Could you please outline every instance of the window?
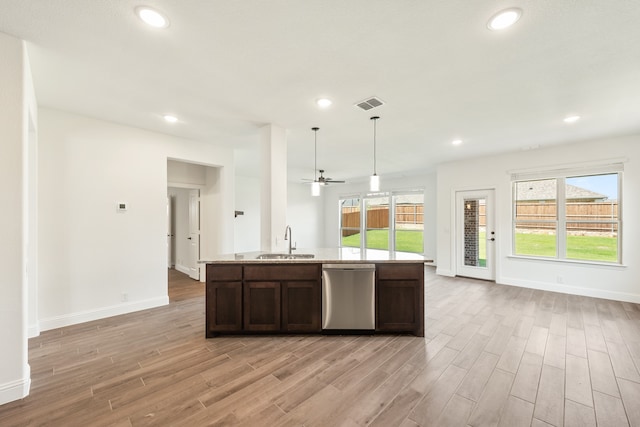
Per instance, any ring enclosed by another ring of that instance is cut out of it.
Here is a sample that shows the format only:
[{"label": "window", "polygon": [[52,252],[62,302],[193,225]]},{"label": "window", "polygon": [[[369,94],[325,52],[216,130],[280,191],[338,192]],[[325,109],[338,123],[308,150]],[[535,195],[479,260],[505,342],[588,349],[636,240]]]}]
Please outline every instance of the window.
[{"label": "window", "polygon": [[595,173],[575,172],[570,171],[552,178],[523,180],[514,180],[513,185],[513,251],[515,255],[586,261],[621,263],[619,234],[621,225],[619,212],[621,171]]},{"label": "window", "polygon": [[424,193],[413,193],[411,194],[398,194],[393,196],[393,204],[395,212],[394,218],[395,226],[395,251],[423,253],[424,245]]},{"label": "window", "polygon": [[360,247],[361,243],[360,244],[361,231],[360,227],[361,223],[361,216],[360,197],[352,197],[340,200],[341,236],[341,247]]},{"label": "window", "polygon": [[397,251],[418,253],[422,254],[424,250],[424,191],[410,192],[386,193],[372,195],[352,196],[341,198],[339,202],[340,210],[340,237],[341,247],[356,247],[387,250],[392,247]]},{"label": "window", "polygon": [[366,214],[366,225],[365,247],[368,249],[378,249],[389,250],[389,219],[390,213],[389,196],[384,197],[373,197],[365,198]]}]

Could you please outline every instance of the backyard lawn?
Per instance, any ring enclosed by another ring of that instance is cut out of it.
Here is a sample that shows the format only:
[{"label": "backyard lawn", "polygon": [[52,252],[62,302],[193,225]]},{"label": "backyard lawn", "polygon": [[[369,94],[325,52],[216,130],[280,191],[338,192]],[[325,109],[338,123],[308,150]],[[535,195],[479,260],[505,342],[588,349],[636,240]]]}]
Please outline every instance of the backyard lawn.
[{"label": "backyard lawn", "polygon": [[[423,233],[415,231],[396,230],[396,250],[404,252],[423,253]],[[367,230],[367,247],[371,249],[388,249],[388,229]],[[360,247],[360,233],[342,238],[342,246],[353,247]]]},{"label": "backyard lawn", "polygon": [[[567,247],[567,259],[588,260],[610,262],[617,262],[617,238],[613,237],[593,236],[568,236]],[[527,255],[549,257],[556,257],[556,243],[554,235],[526,233],[516,233],[516,254],[521,255]],[[398,230],[396,234],[396,250],[406,252],[423,253],[423,236],[421,232]],[[388,249],[388,229],[367,231],[367,247],[375,249]],[[342,246],[353,247],[360,247],[360,233],[342,238]],[[483,261],[486,257],[484,251],[486,245],[481,245],[479,259]],[[479,239],[485,239],[485,234],[481,231]]]},{"label": "backyard lawn", "polygon": [[[571,259],[613,262],[617,262],[617,238],[613,237],[595,236],[577,236],[569,235],[567,238],[567,258]],[[556,241],[554,235],[516,233],[516,251],[518,255],[528,255],[556,257]]]}]

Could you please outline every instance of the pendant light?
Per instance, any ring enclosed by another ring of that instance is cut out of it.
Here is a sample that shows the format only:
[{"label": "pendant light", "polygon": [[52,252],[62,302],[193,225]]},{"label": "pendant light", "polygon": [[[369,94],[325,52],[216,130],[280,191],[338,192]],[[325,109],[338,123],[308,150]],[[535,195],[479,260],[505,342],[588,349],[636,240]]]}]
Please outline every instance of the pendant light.
[{"label": "pendant light", "polygon": [[376,170],[376,128],[377,120],[381,117],[374,116],[369,119],[373,120],[374,125],[373,130],[374,128],[373,135],[373,173],[370,177],[370,186],[369,191],[376,192],[380,190],[380,180]]},{"label": "pendant light", "polygon": [[311,185],[311,195],[315,197],[320,196],[320,182],[318,181],[316,173],[317,169],[317,131],[320,129],[317,127],[313,127],[312,129],[314,132],[314,180]]}]

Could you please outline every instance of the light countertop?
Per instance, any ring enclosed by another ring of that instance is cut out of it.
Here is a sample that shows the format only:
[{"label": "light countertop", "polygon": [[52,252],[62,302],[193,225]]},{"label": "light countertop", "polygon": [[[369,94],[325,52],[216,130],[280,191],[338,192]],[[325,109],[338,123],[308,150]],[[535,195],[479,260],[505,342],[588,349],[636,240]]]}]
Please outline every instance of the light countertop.
[{"label": "light countertop", "polygon": [[419,254],[413,253],[372,249],[361,250],[357,248],[302,248],[292,251],[293,254],[302,254],[313,255],[313,258],[281,259],[257,259],[260,255],[269,254],[281,254],[286,255],[287,251],[277,252],[260,251],[218,255],[210,260],[201,260],[200,263],[303,263],[331,262],[333,263],[340,262],[407,262],[414,263],[425,262],[429,263],[433,261]]}]

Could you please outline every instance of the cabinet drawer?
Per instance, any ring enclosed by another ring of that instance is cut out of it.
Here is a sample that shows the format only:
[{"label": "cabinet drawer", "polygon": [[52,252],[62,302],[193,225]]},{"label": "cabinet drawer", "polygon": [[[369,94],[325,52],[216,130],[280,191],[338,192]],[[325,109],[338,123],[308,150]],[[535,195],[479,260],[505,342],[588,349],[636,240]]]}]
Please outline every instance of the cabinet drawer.
[{"label": "cabinet drawer", "polygon": [[244,277],[245,281],[264,280],[270,281],[271,280],[283,281],[290,280],[320,280],[320,264],[299,264],[294,264],[244,265]]},{"label": "cabinet drawer", "polygon": [[424,267],[423,263],[413,263],[411,264],[377,264],[377,271],[378,279],[382,280],[391,279],[412,279],[416,280],[424,277]]},{"label": "cabinet drawer", "polygon": [[242,265],[208,264],[206,273],[207,281],[242,281]]}]

